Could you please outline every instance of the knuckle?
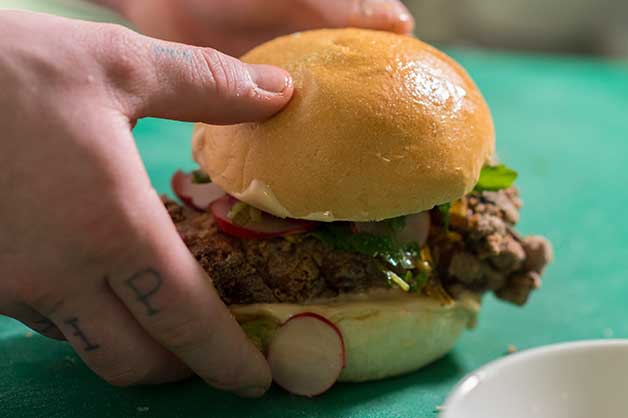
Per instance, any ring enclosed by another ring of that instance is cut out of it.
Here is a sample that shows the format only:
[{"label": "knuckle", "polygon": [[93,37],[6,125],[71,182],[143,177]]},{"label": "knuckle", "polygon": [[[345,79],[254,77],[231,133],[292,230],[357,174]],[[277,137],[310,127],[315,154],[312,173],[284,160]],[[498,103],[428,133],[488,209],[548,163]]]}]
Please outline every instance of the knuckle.
[{"label": "knuckle", "polygon": [[120,25],[112,24],[103,24],[99,26],[98,33],[94,40],[95,44],[91,47],[95,51],[98,61],[101,63],[105,77],[115,85],[125,91],[132,91],[140,82],[143,73],[142,68],[145,66],[143,60],[145,55],[142,51],[142,46],[139,38],[136,33],[131,30]]},{"label": "knuckle", "polygon": [[48,317],[55,313],[63,304],[64,299],[60,291],[50,286],[43,286],[39,285],[32,280],[19,280],[13,291],[13,296],[15,301],[21,302],[33,307],[43,315]]},{"label": "knuckle", "polygon": [[210,78],[210,84],[213,89],[213,93],[216,97],[223,98],[229,97],[234,95],[239,96],[245,95],[250,91],[255,89],[246,70],[240,61],[209,48],[198,49],[201,61],[204,67],[203,72],[208,74]]},{"label": "knuckle", "polygon": [[95,50],[97,52],[102,52],[104,58],[110,59],[112,63],[119,62],[119,58],[116,53],[123,55],[126,55],[129,49],[132,45],[132,41],[134,37],[134,32],[129,29],[117,24],[100,24],[95,39],[97,43]]}]

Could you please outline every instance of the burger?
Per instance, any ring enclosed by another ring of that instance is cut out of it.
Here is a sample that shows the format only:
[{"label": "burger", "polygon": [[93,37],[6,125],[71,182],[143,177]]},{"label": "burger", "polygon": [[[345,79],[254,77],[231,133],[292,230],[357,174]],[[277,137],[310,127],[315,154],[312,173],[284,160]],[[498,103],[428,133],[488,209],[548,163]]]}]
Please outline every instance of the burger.
[{"label": "burger", "polygon": [[521,236],[515,229],[522,203],[514,184],[517,172],[496,161],[492,117],[480,92],[465,70],[447,55],[414,38],[372,30],[342,29],[311,31],[281,37],[255,48],[242,58],[244,62],[276,65],[290,71],[294,80],[295,94],[285,109],[266,121],[225,126],[197,125],[193,135],[193,156],[200,168],[192,173],[176,172],[171,185],[183,204],[164,198],[164,202],[184,242],[212,280],[216,290],[249,337],[267,357],[275,382],[291,392],[309,397],[324,392],[337,381],[361,382],[412,372],[448,353],[464,330],[475,325],[483,295],[492,292],[498,299],[524,306],[531,292],[540,286],[543,269],[552,257],[549,242],[540,236]]}]

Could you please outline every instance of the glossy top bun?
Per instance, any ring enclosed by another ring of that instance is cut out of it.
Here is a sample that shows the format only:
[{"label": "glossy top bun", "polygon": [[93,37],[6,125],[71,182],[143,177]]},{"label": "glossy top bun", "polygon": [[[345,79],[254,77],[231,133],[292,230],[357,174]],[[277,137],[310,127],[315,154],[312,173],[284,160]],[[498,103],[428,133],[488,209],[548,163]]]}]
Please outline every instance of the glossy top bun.
[{"label": "glossy top bun", "polygon": [[477,181],[481,167],[491,158],[494,151],[494,131],[490,112],[480,92],[463,68],[445,54],[414,38],[380,31],[350,29],[308,31],[278,38],[254,49],[243,57],[245,62],[273,64],[286,69],[293,75],[295,94],[288,106],[277,115],[263,122],[224,126],[198,125],[194,137],[193,152],[195,158],[217,184],[239,199],[277,216],[329,221],[340,220],[363,221],[379,220],[422,211],[460,197],[471,190]]}]

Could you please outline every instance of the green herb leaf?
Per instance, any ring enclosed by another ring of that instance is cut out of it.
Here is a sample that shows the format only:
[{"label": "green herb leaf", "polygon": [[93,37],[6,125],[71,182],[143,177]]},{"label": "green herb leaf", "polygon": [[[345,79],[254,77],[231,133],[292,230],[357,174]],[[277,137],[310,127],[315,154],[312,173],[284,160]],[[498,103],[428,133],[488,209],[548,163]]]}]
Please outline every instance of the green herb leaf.
[{"label": "green herb leaf", "polygon": [[325,223],[315,231],[311,232],[309,236],[313,236],[337,249],[352,252],[363,254],[375,257],[380,257],[394,267],[400,266],[403,268],[412,268],[411,259],[416,258],[419,253],[419,247],[417,243],[413,243],[408,245],[402,245],[395,242],[391,236],[377,235],[365,232],[353,232],[350,223],[343,222]]},{"label": "green herb leaf", "polygon": [[419,291],[420,290],[427,284],[429,278],[429,274],[425,271],[421,271],[415,276],[415,280]]},{"label": "green herb leaf", "polygon": [[[351,227],[351,223],[345,222],[335,222],[321,225],[317,230],[308,234],[324,242],[337,249],[363,254],[377,258],[378,266],[385,275],[389,284],[398,286],[402,291],[420,293],[427,283],[430,275],[431,267],[423,260],[420,246],[416,242],[404,245],[397,244],[391,237],[361,232],[354,232]],[[392,265],[395,271],[391,270]]]},{"label": "green herb leaf", "polygon": [[265,352],[271,339],[274,335],[278,327],[277,322],[267,318],[259,318],[241,323],[240,325],[244,331],[261,352]]},{"label": "green herb leaf", "polygon": [[517,172],[502,164],[494,166],[484,166],[481,171],[479,180],[474,189],[474,191],[496,191],[508,188],[512,185],[517,177]]},{"label": "green herb leaf", "polygon": [[427,283],[429,278],[429,273],[425,271],[420,271],[410,280],[406,280],[410,285],[410,292],[420,293]]},{"label": "green herb leaf", "polygon": [[393,232],[397,232],[402,230],[405,227],[406,223],[406,217],[404,216],[399,216],[401,217],[397,217],[388,219],[381,221],[380,222],[387,224],[391,229]]},{"label": "green herb leaf", "polygon": [[441,214],[443,218],[443,222],[444,228],[447,232],[449,229],[450,219],[450,215],[451,203],[446,203],[442,204],[437,206],[437,207]]},{"label": "green herb leaf", "polygon": [[390,237],[377,235],[365,232],[353,233],[349,223],[340,222],[336,222],[322,225],[319,229],[311,233],[311,235],[329,244],[337,249],[373,256],[382,255],[396,251],[396,247],[393,241]]},{"label": "green herb leaf", "polygon": [[192,179],[193,183],[198,184],[212,183],[211,182],[211,178],[203,171],[199,169],[192,171]]},{"label": "green herb leaf", "polygon": [[252,206],[248,206],[248,214],[250,218],[253,223],[258,223],[262,221],[262,211]]},{"label": "green herb leaf", "polygon": [[251,220],[250,213],[248,209],[249,207],[245,202],[238,201],[228,210],[227,217],[231,220],[233,224],[242,226],[248,224]]}]

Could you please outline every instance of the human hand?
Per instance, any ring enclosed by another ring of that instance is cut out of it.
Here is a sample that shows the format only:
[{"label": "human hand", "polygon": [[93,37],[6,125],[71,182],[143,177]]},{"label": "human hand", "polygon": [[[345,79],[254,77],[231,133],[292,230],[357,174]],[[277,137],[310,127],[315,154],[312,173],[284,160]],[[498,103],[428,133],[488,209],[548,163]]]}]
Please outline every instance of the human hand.
[{"label": "human hand", "polygon": [[117,0],[99,0],[112,6],[129,19],[140,30],[146,34],[164,39],[198,45],[210,46],[235,56],[240,55],[257,45],[280,35],[308,29],[327,27],[359,27],[391,31],[399,33],[408,33],[413,30],[414,20],[400,0],[232,0],[227,2],[219,0],[138,0],[133,1]]},{"label": "human hand", "polygon": [[213,386],[248,396],[259,396],[269,387],[272,378],[266,361],[245,336],[216,293],[207,276],[185,247],[147,176],[133,140],[131,128],[138,118],[149,116],[215,123],[232,123],[267,118],[284,106],[292,95],[291,79],[285,71],[269,66],[250,66],[212,50],[153,40],[118,26],[81,22],[31,13],[0,11],[0,122],[3,132],[0,142],[0,189],[5,194],[0,201],[0,311],[47,335],[66,339],[92,370],[114,385],[171,381],[196,373]]}]

